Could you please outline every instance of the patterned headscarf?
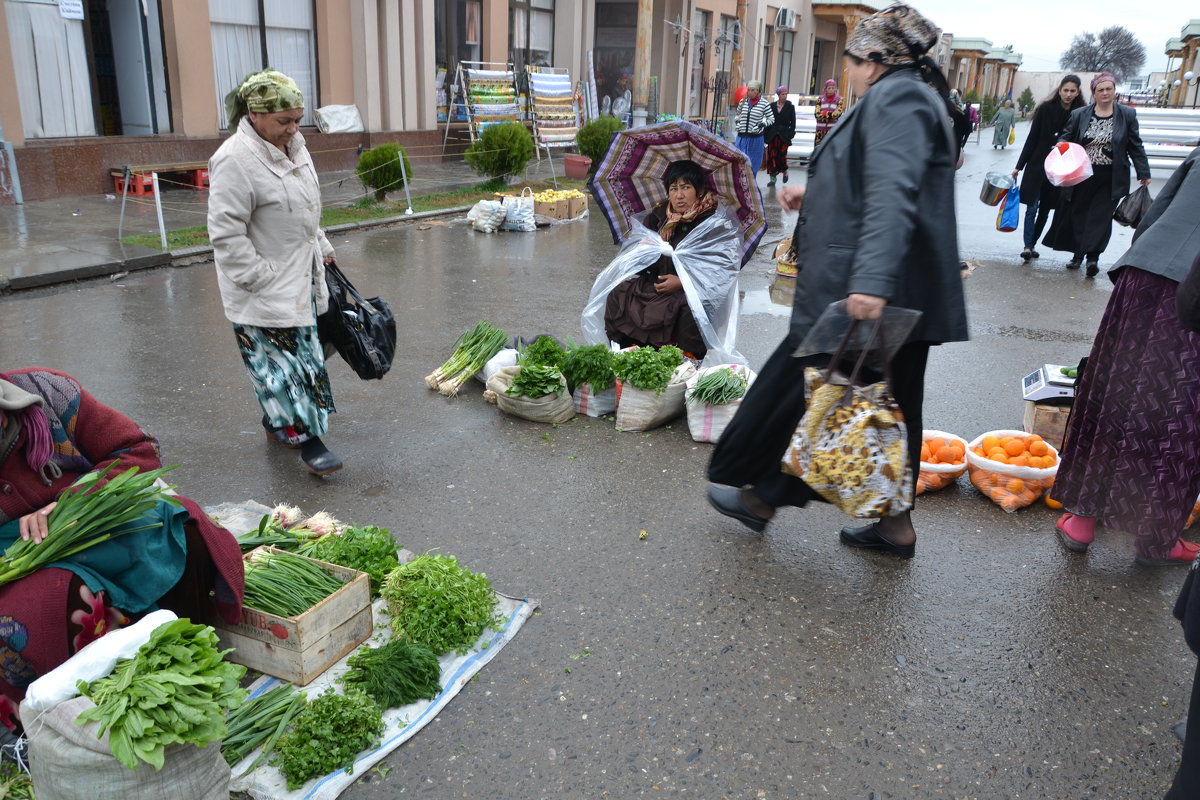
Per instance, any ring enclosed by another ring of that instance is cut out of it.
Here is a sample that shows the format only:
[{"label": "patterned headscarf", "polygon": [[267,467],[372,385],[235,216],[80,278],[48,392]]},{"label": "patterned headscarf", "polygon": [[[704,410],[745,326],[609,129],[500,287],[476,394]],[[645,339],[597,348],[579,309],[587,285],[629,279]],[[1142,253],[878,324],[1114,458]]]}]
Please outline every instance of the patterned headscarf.
[{"label": "patterned headscarf", "polygon": [[848,39],[845,50],[855,57],[889,66],[903,66],[917,63],[936,43],[940,35],[939,28],[909,5],[897,2],[861,21]]},{"label": "patterned headscarf", "polygon": [[305,107],[303,94],[293,79],[283,73],[269,69],[247,75],[238,87],[225,96],[226,111],[231,131],[235,130],[241,118],[249,112],[262,113],[271,113]]},{"label": "patterned headscarf", "polygon": [[1090,83],[1090,90],[1094,93],[1097,85],[1104,81],[1111,81],[1115,85],[1117,81],[1114,75],[1109,72],[1102,72],[1093,77]]}]

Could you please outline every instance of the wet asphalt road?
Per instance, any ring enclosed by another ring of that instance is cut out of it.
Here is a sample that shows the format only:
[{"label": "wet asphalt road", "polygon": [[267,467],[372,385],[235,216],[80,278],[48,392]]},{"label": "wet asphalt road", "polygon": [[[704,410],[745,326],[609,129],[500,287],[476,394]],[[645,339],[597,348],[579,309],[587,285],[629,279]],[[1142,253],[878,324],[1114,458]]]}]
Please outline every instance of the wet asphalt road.
[{"label": "wet asphalt road", "polygon": [[[1194,663],[1169,612],[1184,570],[1135,567],[1131,539],[1103,530],[1088,555],[1068,554],[1051,534],[1055,514],[1041,505],[1008,515],[966,483],[923,498],[914,517],[920,536],[917,558],[904,564],[840,547],[835,532],[846,520],[829,508],[784,511],[763,536],[753,536],[706,506],[704,470],[711,446],[692,443],[684,420],[647,434],[616,432],[611,421],[580,418],[553,428],[508,418],[482,401],[480,384],[451,401],[427,390],[422,378],[447,357],[458,334],[484,318],[512,333],[578,337],[579,315],[593,277],[616,252],[595,207],[591,219],[529,234],[481,235],[456,218],[334,238],[341,264],[367,294],[383,294],[396,312],[402,347],[386,380],[361,383],[342,362],[330,366],[338,412],[327,440],[347,467],[324,481],[304,474],[294,452],[269,447],[208,265],[172,268],[0,298],[1,364],[59,367],[157,434],[182,490],[204,504],[251,499],[329,511],[344,520],[385,525],[408,548],[454,554],[506,593],[541,599],[541,610],[434,722],[343,795],[355,799],[407,796],[517,800],[658,796],[719,798],[1155,798],[1169,785],[1180,751],[1170,727],[1184,716]],[[966,436],[1022,424],[1021,377],[1044,362],[1073,363],[1087,351],[1111,287],[1062,270],[1066,255],[1046,253],[1032,268],[1018,265],[1019,235],[993,231],[994,212],[976,199],[986,169],[1015,163],[1016,153],[973,144],[960,178],[960,248],[976,267],[966,283],[973,340],[934,349],[927,382],[926,424]],[[741,280],[746,300],[738,344],[756,367],[785,333],[788,288],[774,278],[770,248],[790,226],[768,195],[773,226]],[[1119,229],[1104,264],[1123,251],[1130,233]]]}]

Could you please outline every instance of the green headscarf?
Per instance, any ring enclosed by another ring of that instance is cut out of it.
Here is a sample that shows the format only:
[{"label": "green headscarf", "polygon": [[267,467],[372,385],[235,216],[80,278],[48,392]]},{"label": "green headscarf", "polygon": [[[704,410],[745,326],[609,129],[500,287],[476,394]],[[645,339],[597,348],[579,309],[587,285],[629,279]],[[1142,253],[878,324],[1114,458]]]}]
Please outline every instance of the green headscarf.
[{"label": "green headscarf", "polygon": [[262,113],[269,113],[305,107],[303,94],[294,80],[283,73],[270,69],[266,69],[246,76],[239,86],[226,95],[225,102],[229,130],[235,131],[242,117],[249,112]]}]

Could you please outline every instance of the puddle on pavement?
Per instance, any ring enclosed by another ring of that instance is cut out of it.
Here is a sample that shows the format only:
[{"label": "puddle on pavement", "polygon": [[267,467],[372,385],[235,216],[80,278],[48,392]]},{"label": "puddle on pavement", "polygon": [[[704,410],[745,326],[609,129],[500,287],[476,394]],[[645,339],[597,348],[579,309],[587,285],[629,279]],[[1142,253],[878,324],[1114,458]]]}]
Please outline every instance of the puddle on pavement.
[{"label": "puddle on pavement", "polygon": [[763,289],[752,290],[745,293],[742,299],[741,313],[745,315],[750,314],[768,314],[778,316],[790,316],[795,287],[795,277],[775,275],[770,285]]}]

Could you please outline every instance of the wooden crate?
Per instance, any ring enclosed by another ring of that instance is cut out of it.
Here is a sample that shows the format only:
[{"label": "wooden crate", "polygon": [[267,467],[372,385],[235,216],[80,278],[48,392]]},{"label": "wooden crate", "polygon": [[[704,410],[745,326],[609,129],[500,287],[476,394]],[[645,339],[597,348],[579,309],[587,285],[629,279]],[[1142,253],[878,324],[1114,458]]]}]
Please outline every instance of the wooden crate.
[{"label": "wooden crate", "polygon": [[[285,618],[244,606],[240,625],[231,625],[217,617],[207,621],[215,628],[223,648],[235,648],[226,658],[247,667],[304,686],[372,635],[373,629],[369,575],[364,573],[309,558],[346,583],[341,588],[312,608],[297,617]],[[263,547],[251,552],[280,552],[274,548]]]},{"label": "wooden crate", "polygon": [[1026,433],[1037,433],[1048,443],[1056,449],[1061,450],[1064,444],[1071,408],[1071,404],[1058,404],[1038,403],[1026,400],[1023,427]]}]

